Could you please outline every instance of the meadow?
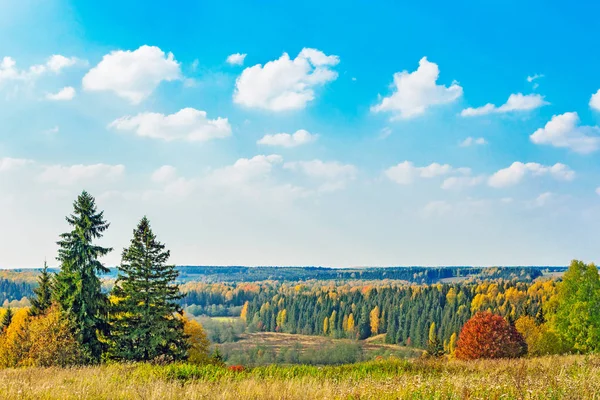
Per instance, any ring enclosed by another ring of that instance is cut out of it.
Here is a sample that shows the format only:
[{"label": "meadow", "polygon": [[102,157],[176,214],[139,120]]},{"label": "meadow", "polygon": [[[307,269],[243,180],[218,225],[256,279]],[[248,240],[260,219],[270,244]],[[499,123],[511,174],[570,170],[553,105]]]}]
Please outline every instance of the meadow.
[{"label": "meadow", "polygon": [[525,359],[464,361],[441,359],[388,359],[348,365],[318,367],[314,366],[270,366],[251,368],[240,371],[231,368],[209,365],[172,364],[163,366],[146,364],[114,364],[73,368],[32,368],[0,370],[0,398],[8,400],[19,399],[142,399],[146,400],[175,399],[395,399],[600,399],[600,356],[567,355]]}]

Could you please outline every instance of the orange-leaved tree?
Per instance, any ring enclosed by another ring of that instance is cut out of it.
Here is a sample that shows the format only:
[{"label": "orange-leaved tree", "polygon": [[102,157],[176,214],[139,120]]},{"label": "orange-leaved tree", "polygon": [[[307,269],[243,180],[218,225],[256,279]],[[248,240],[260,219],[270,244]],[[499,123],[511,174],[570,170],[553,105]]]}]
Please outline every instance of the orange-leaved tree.
[{"label": "orange-leaved tree", "polygon": [[494,358],[517,358],[527,353],[527,346],[525,341],[521,334],[509,323],[501,316],[493,314],[489,312],[478,312],[470,319],[465,324],[460,333],[455,354],[456,358],[463,359]]}]

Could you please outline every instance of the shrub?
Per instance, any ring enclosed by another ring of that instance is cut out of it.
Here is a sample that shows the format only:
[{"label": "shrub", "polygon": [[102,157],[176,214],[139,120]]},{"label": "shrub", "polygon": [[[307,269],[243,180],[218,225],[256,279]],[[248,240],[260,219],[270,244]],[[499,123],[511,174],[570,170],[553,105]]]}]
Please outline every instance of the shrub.
[{"label": "shrub", "polygon": [[489,358],[514,358],[519,357],[525,354],[527,350],[525,341],[520,333],[502,317],[488,312],[478,312],[469,320],[465,324],[460,333],[455,354],[457,358],[466,360],[470,359]]}]

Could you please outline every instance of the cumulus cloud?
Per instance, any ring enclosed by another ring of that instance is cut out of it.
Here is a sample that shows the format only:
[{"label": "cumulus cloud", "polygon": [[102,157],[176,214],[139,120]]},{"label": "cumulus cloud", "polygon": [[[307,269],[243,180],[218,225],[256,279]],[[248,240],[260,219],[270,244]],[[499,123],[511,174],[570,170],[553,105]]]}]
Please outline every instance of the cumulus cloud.
[{"label": "cumulus cloud", "polygon": [[310,134],[308,131],[301,129],[292,134],[285,133],[269,134],[266,135],[257,141],[258,144],[272,146],[277,146],[289,148],[313,142],[317,139],[317,135]]},{"label": "cumulus cloud", "polygon": [[132,132],[137,135],[142,137],[146,137],[168,141],[178,140],[197,141],[205,141],[218,138],[224,138],[231,135],[231,127],[227,118],[208,119],[205,111],[197,110],[193,108],[184,108],[176,113],[168,115],[157,113],[147,112],[138,114],[134,116],[125,116],[118,119],[109,124],[109,128],[124,131]]},{"label": "cumulus cloud", "polygon": [[579,126],[579,118],[577,112],[568,112],[563,114],[553,116],[549,122],[542,128],[537,129],[529,138],[533,143],[541,145],[549,145],[561,148],[567,148],[573,151],[584,154],[590,153],[596,151],[600,148],[600,127],[596,126]]},{"label": "cumulus cloud", "polygon": [[493,174],[488,180],[488,184],[489,186],[498,188],[512,186],[518,184],[527,176],[537,176],[548,175],[558,180],[569,181],[573,180],[576,174],[567,166],[561,163],[557,163],[552,166],[547,166],[537,163],[529,163],[515,162],[510,166],[500,170]]},{"label": "cumulus cloud", "polygon": [[74,57],[67,57],[60,55],[53,55],[43,64],[32,65],[27,69],[19,69],[16,62],[12,57],[6,56],[0,61],[0,84],[4,81],[31,81],[48,72],[58,74],[64,69],[78,64],[84,66],[87,62]]},{"label": "cumulus cloud", "polygon": [[482,137],[476,138],[470,137],[468,137],[460,143],[460,147],[469,147],[475,145],[482,145],[487,144],[487,141]]},{"label": "cumulus cloud", "polygon": [[448,87],[436,84],[439,74],[439,69],[437,64],[428,61],[424,56],[419,62],[419,66],[417,70],[413,72],[404,71],[394,74],[392,87],[394,92],[388,97],[384,97],[380,103],[370,108],[374,112],[391,112],[394,118],[410,118],[424,114],[427,109],[432,106],[450,103],[462,96],[463,90],[461,86],[455,81]]},{"label": "cumulus cloud", "polygon": [[274,165],[283,163],[283,158],[279,155],[271,154],[273,155],[258,155],[251,158],[240,158],[232,165],[217,169],[211,172],[208,178],[209,181],[215,184],[224,185],[246,183],[257,180],[263,179],[269,176],[272,170]]},{"label": "cumulus cloud", "polygon": [[75,57],[67,57],[60,55],[53,55],[47,60],[46,66],[49,70],[55,73],[58,73],[65,68],[77,65],[87,65],[87,61],[79,59]]},{"label": "cumulus cloud", "polygon": [[175,167],[168,165],[164,165],[154,171],[151,177],[152,181],[159,183],[170,182],[175,179],[177,175]]},{"label": "cumulus cloud", "polygon": [[295,110],[304,108],[307,104],[315,98],[315,88],[316,88],[336,79],[339,74],[330,68],[339,63],[339,58],[335,56],[329,56],[316,49],[304,48],[295,59],[291,59],[286,52],[278,59],[267,63],[263,66],[259,64],[245,69],[237,79],[233,98],[234,102],[246,107],[263,109],[273,111]]},{"label": "cumulus cloud", "polygon": [[416,167],[411,161],[405,161],[384,171],[384,174],[391,180],[399,184],[405,185],[413,183],[416,178],[433,178],[457,173],[459,174],[466,175],[470,174],[470,169],[466,168],[454,168],[448,164],[433,163],[424,167]]},{"label": "cumulus cloud", "polygon": [[50,93],[46,95],[46,99],[54,101],[66,101],[71,100],[75,97],[76,93],[75,89],[74,88],[69,86],[70,87],[65,87],[58,92],[54,94]]},{"label": "cumulus cloud", "polygon": [[528,111],[550,104],[545,101],[543,96],[536,94],[523,95],[521,92],[516,94],[511,94],[506,103],[498,107],[493,104],[489,103],[481,107],[475,108],[467,108],[463,110],[460,115],[464,117],[479,116],[494,113],[507,113],[517,111]]},{"label": "cumulus cloud", "polygon": [[82,82],[84,89],[90,91],[111,91],[134,104],[138,104],[148,97],[162,81],[172,81],[182,79],[180,64],[175,59],[172,53],[165,54],[159,47],[145,45],[133,51],[113,51],[103,57],[102,61],[85,75]]},{"label": "cumulus cloud", "polygon": [[68,166],[56,165],[46,166],[38,178],[40,182],[56,184],[63,186],[68,186],[84,182],[94,181],[95,182],[100,180],[111,181],[119,178],[123,176],[125,169],[124,165],[111,165],[99,163],[100,164],[82,165],[83,164]]},{"label": "cumulus cloud", "polygon": [[592,95],[590,99],[589,106],[593,109],[597,111],[600,111],[600,88],[596,93]]},{"label": "cumulus cloud", "polygon": [[247,54],[235,53],[236,54],[232,54],[227,57],[226,62],[231,65],[243,65]]}]

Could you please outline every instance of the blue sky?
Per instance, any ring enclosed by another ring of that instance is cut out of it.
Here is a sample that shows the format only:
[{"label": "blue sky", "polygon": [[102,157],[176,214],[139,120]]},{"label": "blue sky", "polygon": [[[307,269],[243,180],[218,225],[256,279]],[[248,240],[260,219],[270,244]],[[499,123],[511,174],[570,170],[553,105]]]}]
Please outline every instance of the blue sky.
[{"label": "blue sky", "polygon": [[164,2],[106,1],[101,5],[63,0],[0,2],[0,222],[0,267],[30,267],[55,258],[57,235],[66,229],[64,219],[76,194],[85,188],[94,195],[112,225],[104,241],[118,249],[104,260],[116,264],[137,220],[147,213],[158,235],[172,251],[172,261],[180,264],[249,265],[471,265],[566,264],[571,258],[599,261],[597,225],[600,215],[600,85],[597,20],[600,6],[589,2],[571,5],[552,1],[463,2],[456,4],[435,1],[406,4],[395,2],[301,2],[181,2],[176,6]]}]

